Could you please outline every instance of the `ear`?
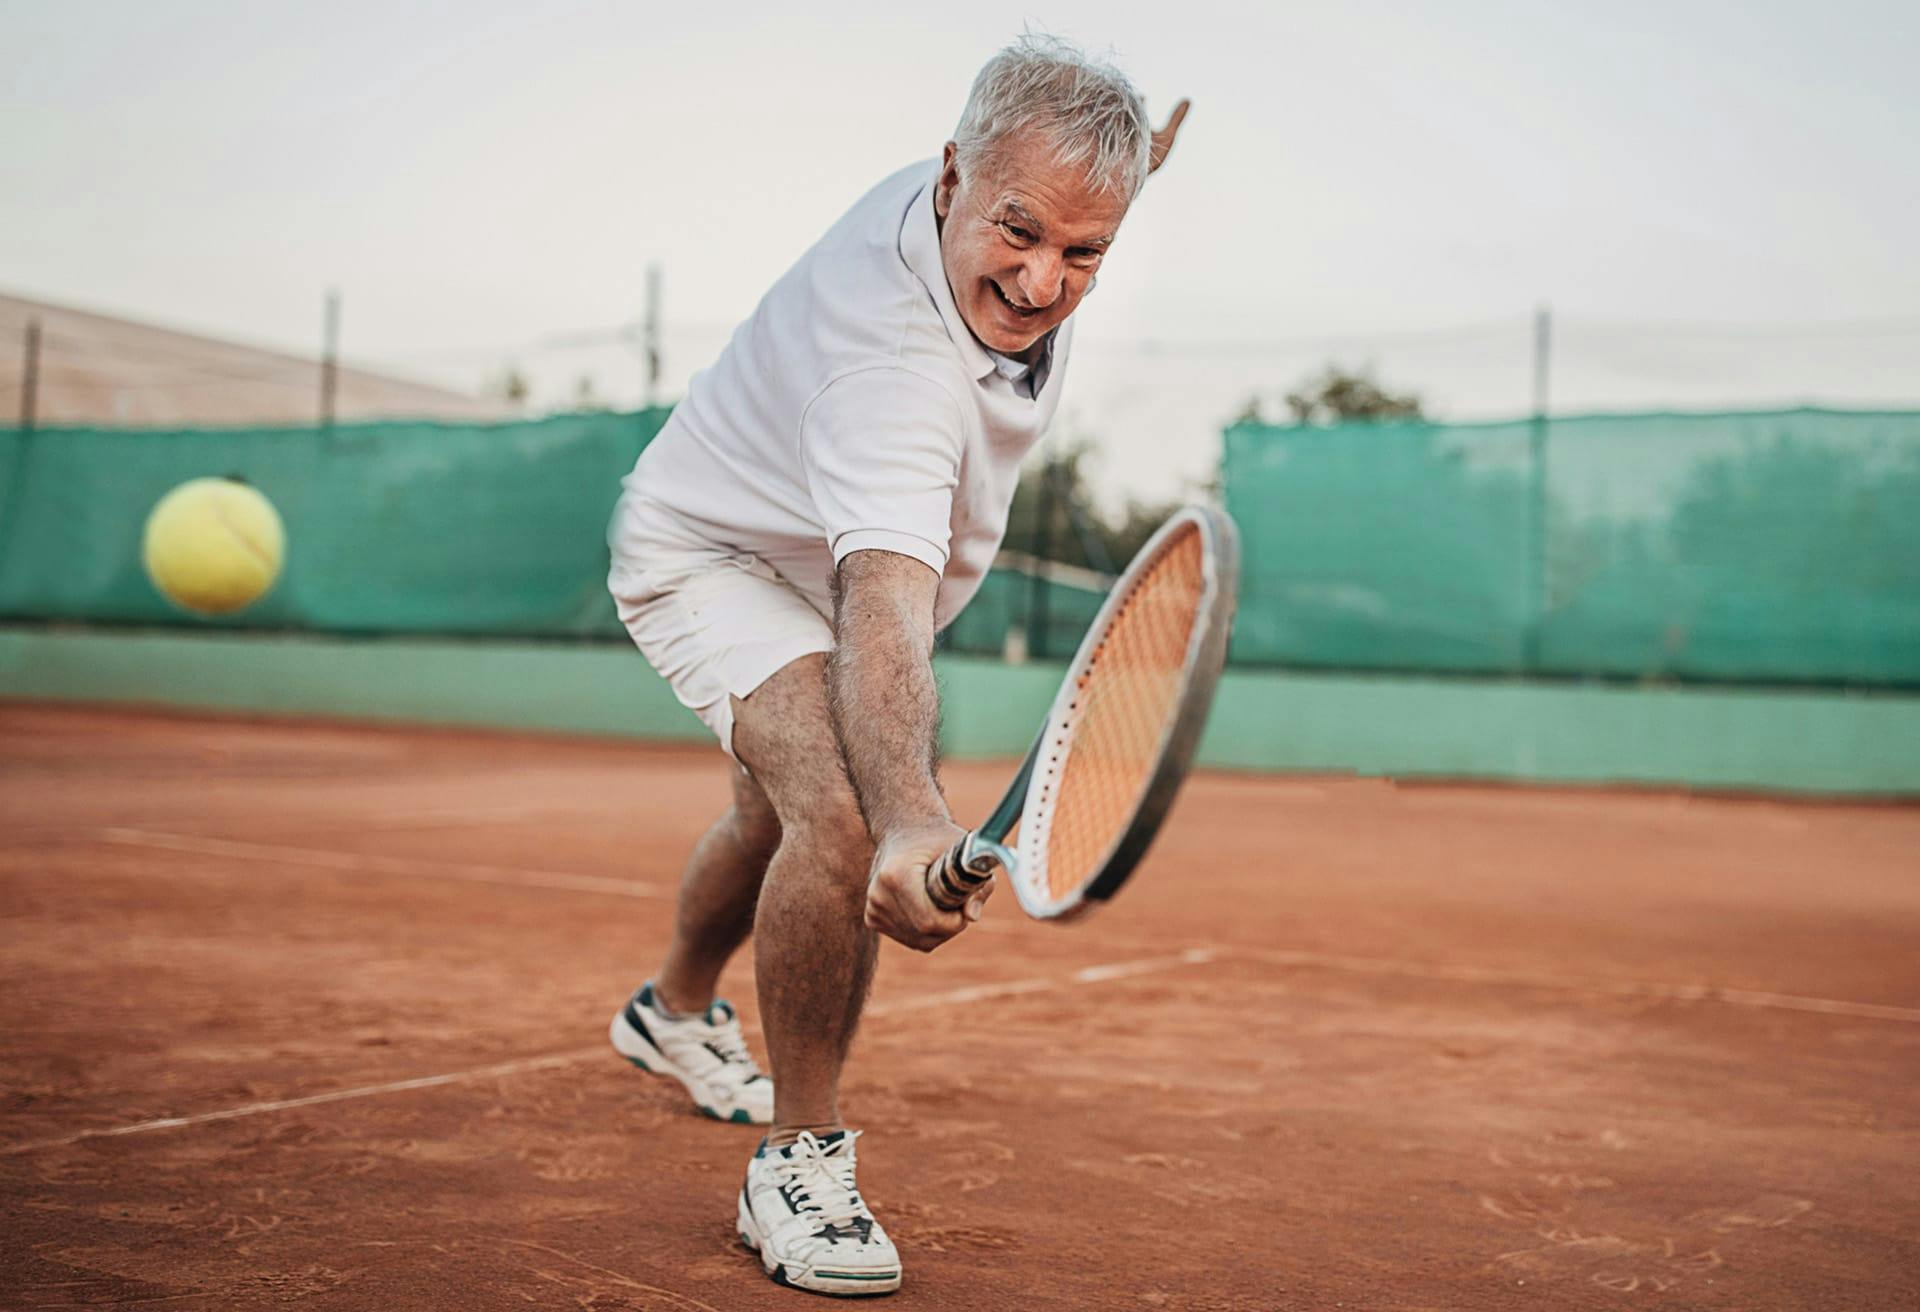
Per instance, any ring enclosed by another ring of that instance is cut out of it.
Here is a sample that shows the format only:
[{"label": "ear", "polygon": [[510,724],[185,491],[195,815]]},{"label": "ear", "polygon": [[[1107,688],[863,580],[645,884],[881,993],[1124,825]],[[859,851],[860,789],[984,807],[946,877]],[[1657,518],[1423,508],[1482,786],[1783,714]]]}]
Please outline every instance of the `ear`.
[{"label": "ear", "polygon": [[957,147],[955,142],[949,140],[944,146],[941,172],[936,182],[934,206],[937,215],[944,220],[951,211],[954,197],[960,183],[960,176],[957,165]]}]

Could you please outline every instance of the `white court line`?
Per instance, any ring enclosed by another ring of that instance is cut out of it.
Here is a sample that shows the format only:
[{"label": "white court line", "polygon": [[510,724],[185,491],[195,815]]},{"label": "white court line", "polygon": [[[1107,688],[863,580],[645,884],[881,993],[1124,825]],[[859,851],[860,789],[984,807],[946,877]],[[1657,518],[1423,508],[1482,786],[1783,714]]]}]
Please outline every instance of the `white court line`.
[{"label": "white court line", "polygon": [[1221,956],[1278,965],[1325,969],[1349,973],[1463,983],[1520,987],[1688,1002],[1718,1002],[1730,1005],[1920,1024],[1920,1009],[1878,1004],[1703,985],[1681,985],[1609,980],[1593,977],[1543,975],[1465,967],[1455,967],[1297,951],[1257,949],[1219,949]]},{"label": "white court line", "polygon": [[[610,1049],[602,1044],[569,1052],[516,1060],[475,1069],[251,1104],[187,1116],[159,1118],[0,1147],[0,1156],[10,1156],[97,1139],[118,1137],[231,1120],[290,1109],[533,1072],[605,1058]],[[865,1018],[877,1018],[938,1007],[962,1005],[1002,997],[1043,992],[1158,972],[1213,961],[1214,953],[1207,949],[1192,949],[1178,954],[1085,968],[1062,977],[1043,977],[968,987],[876,1004],[865,1009]]]},{"label": "white court line", "polygon": [[269,1101],[189,1116],[160,1118],[113,1127],[88,1130],[57,1138],[10,1145],[0,1149],[0,1155],[12,1155],[99,1138],[108,1138],[222,1121],[302,1107],[546,1069],[576,1063],[604,1051],[599,1047],[568,1053],[518,1060],[469,1071],[416,1078],[375,1086],[366,1086],[289,1099]]},{"label": "white court line", "polygon": [[100,841],[119,845],[274,864],[306,866],[348,873],[391,875],[646,898],[666,898],[672,894],[653,885],[596,876],[513,867],[429,861],[235,841],[216,838],[122,828],[97,830]]},{"label": "white court line", "polygon": [[[1920,1009],[1870,1003],[1720,987],[1532,974],[1277,949],[1219,947],[1189,950],[1286,966],[1311,967],[1352,973],[1689,1002],[1716,1002],[1728,1005],[1920,1024]],[[99,830],[104,841],[133,846],[365,873],[395,874],[646,898],[670,897],[669,891],[653,886],[597,877],[517,868],[452,864],[258,844],[134,829]]]},{"label": "white court line", "polygon": [[1092,966],[1074,972],[1073,979],[1083,983],[1103,982],[1166,969],[1170,963],[1197,965],[1210,963],[1220,955],[1220,950],[1211,948],[1191,948],[1174,958],[1157,958]]},{"label": "white court line", "polygon": [[538,806],[479,808],[468,806],[386,811],[362,821],[360,827],[365,830],[390,831],[457,826],[467,828],[486,825],[515,824],[533,819],[581,813],[578,808],[570,809],[543,804]]},{"label": "white court line", "polygon": [[[1606,799],[1609,809],[1622,821],[1682,822],[1760,827],[1782,832],[1805,832],[1812,824],[1804,815],[1776,815],[1747,798],[1692,795],[1662,797],[1613,794]],[[1505,793],[1483,793],[1475,789],[1469,797],[1453,782],[1395,788],[1395,804],[1406,808],[1478,815],[1489,811],[1507,814],[1569,815],[1591,821],[1596,810],[1591,796],[1568,796],[1522,790]]]}]

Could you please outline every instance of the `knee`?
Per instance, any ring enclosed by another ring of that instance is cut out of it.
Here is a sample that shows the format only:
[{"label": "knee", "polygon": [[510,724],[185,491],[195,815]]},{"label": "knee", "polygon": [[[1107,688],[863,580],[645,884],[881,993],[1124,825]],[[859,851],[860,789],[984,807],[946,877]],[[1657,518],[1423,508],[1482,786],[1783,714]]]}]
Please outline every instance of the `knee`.
[{"label": "knee", "polygon": [[821,799],[821,804],[783,823],[781,841],[836,886],[864,891],[874,851],[863,820],[850,794],[843,801]]},{"label": "knee", "polygon": [[769,860],[779,845],[783,828],[770,810],[751,810],[735,805],[726,816],[728,831],[743,854],[763,865]]}]

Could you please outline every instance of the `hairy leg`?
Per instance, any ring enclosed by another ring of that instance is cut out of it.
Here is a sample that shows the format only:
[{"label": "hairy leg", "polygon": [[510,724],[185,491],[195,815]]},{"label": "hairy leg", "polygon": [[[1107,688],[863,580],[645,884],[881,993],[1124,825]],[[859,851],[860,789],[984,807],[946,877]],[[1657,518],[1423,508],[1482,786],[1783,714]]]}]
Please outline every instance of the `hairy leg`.
[{"label": "hairy leg", "polygon": [[720,971],[752,930],[762,881],[780,837],[780,824],[766,795],[745,771],[733,766],[733,803],[694,847],[681,880],[672,944],[655,981],[657,997],[670,1010],[683,1013],[701,1013],[713,1003]]},{"label": "hairy leg", "polygon": [[758,993],[775,1086],[775,1119],[768,1140],[776,1145],[792,1141],[801,1130],[825,1131],[840,1128],[837,1092],[841,1070],[871,982],[878,939],[862,923],[872,847],[842,766],[827,710],[823,653],[792,661],[736,707],[734,747],[770,800],[780,825],[780,839],[761,890],[755,936]]}]

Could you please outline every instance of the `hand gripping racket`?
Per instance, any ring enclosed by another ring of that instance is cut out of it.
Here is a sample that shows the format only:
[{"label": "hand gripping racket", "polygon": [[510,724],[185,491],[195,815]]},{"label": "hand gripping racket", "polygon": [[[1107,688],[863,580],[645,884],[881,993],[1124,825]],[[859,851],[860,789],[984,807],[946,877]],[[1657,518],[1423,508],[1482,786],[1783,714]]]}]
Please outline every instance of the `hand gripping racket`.
[{"label": "hand gripping racket", "polygon": [[[1187,775],[1224,662],[1237,591],[1239,538],[1231,518],[1215,510],[1190,506],[1175,515],[1143,546],[1109,594],[1084,638],[1033,746],[995,812],[927,871],[928,896],[942,909],[959,910],[974,890],[1003,868],[1024,910],[1038,919],[1066,919],[1112,897],[1142,858]],[[1013,848],[1004,843],[1017,823],[1019,833]]]}]

